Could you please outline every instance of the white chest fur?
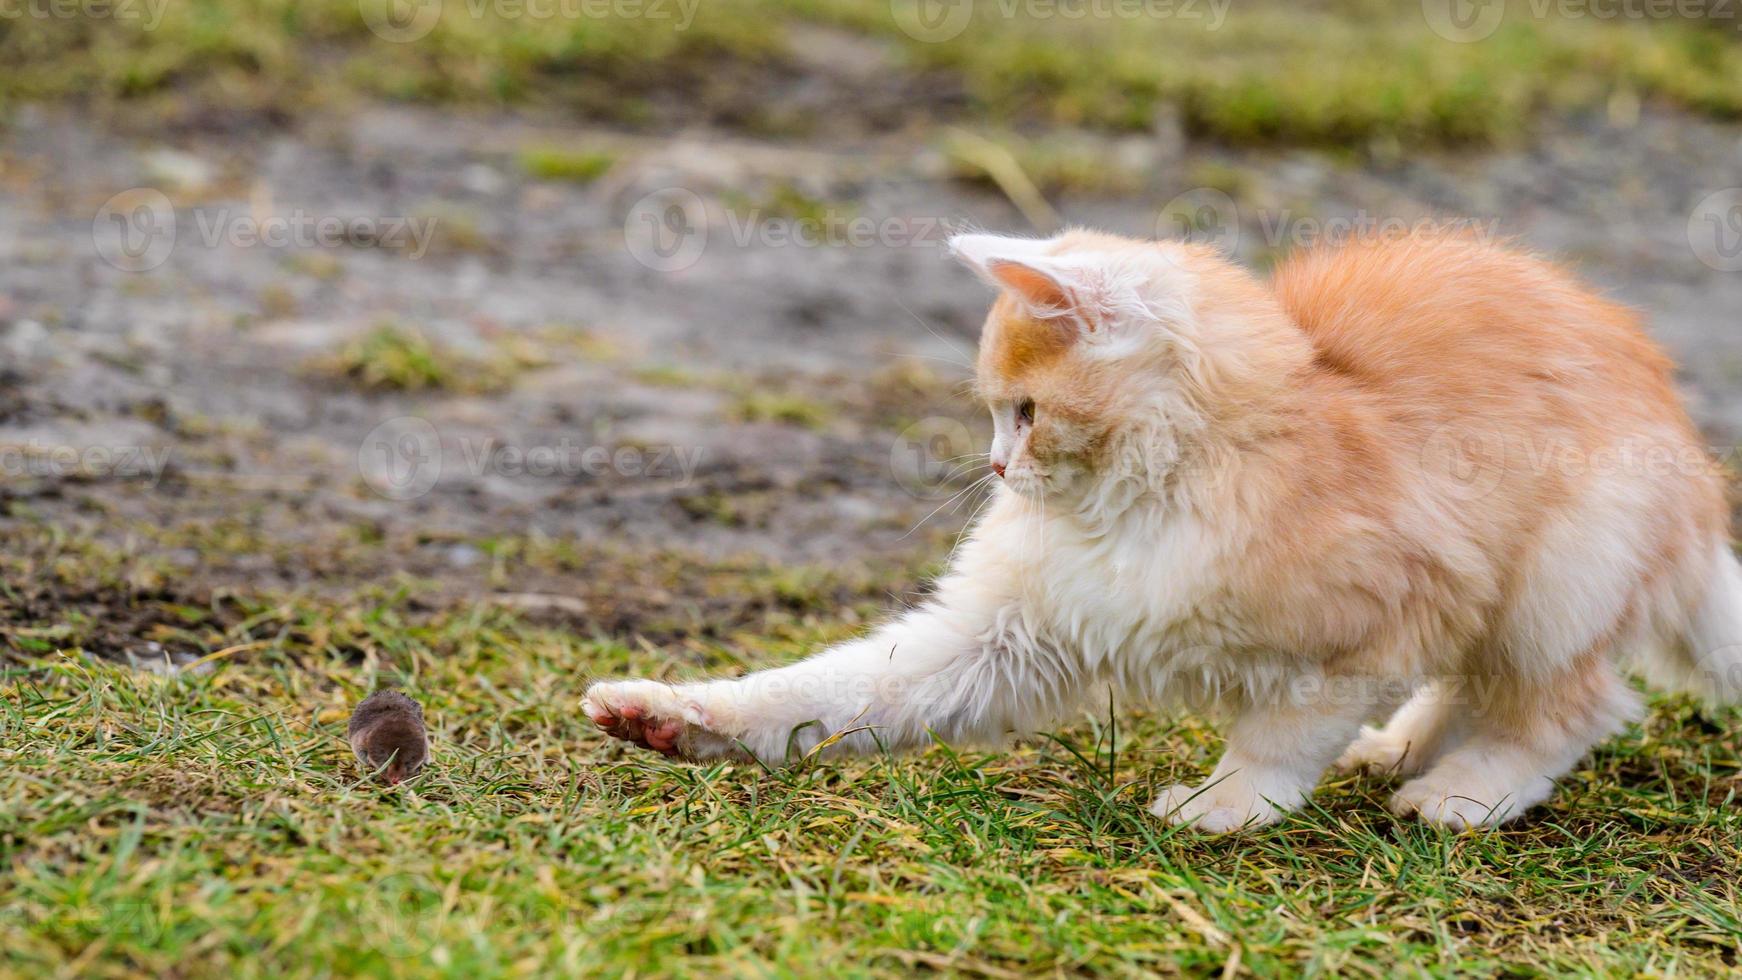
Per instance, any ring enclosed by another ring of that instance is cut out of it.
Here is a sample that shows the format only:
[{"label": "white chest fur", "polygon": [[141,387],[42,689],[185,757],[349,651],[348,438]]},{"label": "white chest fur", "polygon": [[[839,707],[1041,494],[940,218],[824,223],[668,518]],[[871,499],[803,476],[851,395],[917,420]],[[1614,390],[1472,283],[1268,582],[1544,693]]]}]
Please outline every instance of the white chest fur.
[{"label": "white chest fur", "polygon": [[985,589],[981,600],[1001,603],[997,641],[1009,645],[1014,656],[1032,656],[1068,666],[1145,700],[1217,701],[1229,690],[1277,683],[1277,674],[1291,658],[1256,648],[1238,603],[1227,595],[1216,573],[1219,543],[1199,522],[1183,519],[1149,519],[1138,513],[1100,534],[1067,516],[1043,516],[1036,505],[1006,493],[994,504],[959,557],[957,588]]}]

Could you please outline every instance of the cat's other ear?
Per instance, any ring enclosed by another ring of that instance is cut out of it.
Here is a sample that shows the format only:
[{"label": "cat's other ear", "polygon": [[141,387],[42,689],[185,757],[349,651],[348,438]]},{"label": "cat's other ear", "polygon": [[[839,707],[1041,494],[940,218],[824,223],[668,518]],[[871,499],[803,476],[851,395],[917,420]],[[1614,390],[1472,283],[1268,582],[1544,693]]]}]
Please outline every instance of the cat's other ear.
[{"label": "cat's other ear", "polygon": [[1073,314],[1086,319],[1091,309],[1088,292],[1092,284],[1085,267],[1067,258],[1048,254],[1046,241],[981,234],[962,234],[950,238],[949,247],[952,254],[989,283],[1008,292],[1034,315],[1048,318]]}]

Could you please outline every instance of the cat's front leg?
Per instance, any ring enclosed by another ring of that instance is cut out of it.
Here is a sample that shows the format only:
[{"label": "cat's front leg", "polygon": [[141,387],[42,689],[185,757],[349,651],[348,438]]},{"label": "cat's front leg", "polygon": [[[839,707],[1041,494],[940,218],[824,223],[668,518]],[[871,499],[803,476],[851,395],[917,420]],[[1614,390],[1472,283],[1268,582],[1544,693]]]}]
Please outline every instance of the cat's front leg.
[{"label": "cat's front leg", "polygon": [[704,706],[713,700],[703,684],[673,685],[651,680],[635,679],[591,684],[582,701],[582,711],[602,730],[611,736],[668,756],[695,759],[711,758],[733,753],[737,742],[729,727]]},{"label": "cat's front leg", "polygon": [[1165,788],[1151,806],[1151,812],[1174,824],[1188,824],[1201,831],[1219,833],[1271,824],[1307,800],[1325,769],[1346,748],[1374,706],[1344,690],[1335,697],[1286,694],[1246,706],[1228,733],[1226,751],[1208,779],[1195,786],[1180,784]]},{"label": "cat's front leg", "polygon": [[934,600],[869,635],[791,665],[728,680],[673,685],[643,680],[601,682],[588,689],[582,710],[610,735],[674,756],[700,758],[737,753],[776,763],[823,745],[831,752],[908,748],[923,745],[935,735],[953,743],[987,743],[1050,723],[1076,705],[1084,682],[1061,657],[1027,648],[998,623],[1009,604],[1000,591],[958,582]]}]

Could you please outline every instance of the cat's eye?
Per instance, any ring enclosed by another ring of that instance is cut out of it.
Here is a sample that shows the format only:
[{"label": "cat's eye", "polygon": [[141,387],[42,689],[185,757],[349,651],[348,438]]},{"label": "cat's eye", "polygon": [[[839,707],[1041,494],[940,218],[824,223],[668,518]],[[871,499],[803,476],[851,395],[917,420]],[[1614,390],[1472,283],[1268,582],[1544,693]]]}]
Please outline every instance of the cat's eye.
[{"label": "cat's eye", "polygon": [[1035,413],[1036,407],[1033,399],[1024,399],[1019,403],[1018,410],[1018,417],[1023,423],[1032,424],[1035,419]]}]

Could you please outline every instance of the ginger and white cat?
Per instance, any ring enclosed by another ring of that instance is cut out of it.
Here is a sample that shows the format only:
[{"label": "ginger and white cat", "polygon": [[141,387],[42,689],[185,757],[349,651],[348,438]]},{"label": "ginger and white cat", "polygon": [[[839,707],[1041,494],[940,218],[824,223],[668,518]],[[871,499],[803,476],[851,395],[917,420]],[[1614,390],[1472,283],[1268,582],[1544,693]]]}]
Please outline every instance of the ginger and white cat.
[{"label": "ginger and white cat", "polygon": [[611,735],[688,759],[748,753],[774,761],[830,741],[828,753],[995,741],[1053,725],[1113,690],[1122,699],[1216,710],[1231,718],[1225,753],[1207,782],[1164,790],[1152,811],[1212,832],[1268,823],[1302,803],[1330,764],[1405,774],[1392,809],[1451,827],[1497,825],[1541,801],[1594,743],[1618,731],[1638,708],[1621,666],[1722,703],[1742,698],[1742,570],[1730,549],[1722,480],[1677,399],[1668,361],[1627,310],[1597,296],[1551,264],[1452,233],[1366,241],[1296,256],[1267,285],[1207,248],[1074,231],[1046,240],[963,234],[951,251],[1000,292],[982,332],[977,384],[996,421],[989,461],[1004,479],[929,600],[867,635],[788,666],[733,679],[674,684],[637,679],[593,684],[582,709]]}]

